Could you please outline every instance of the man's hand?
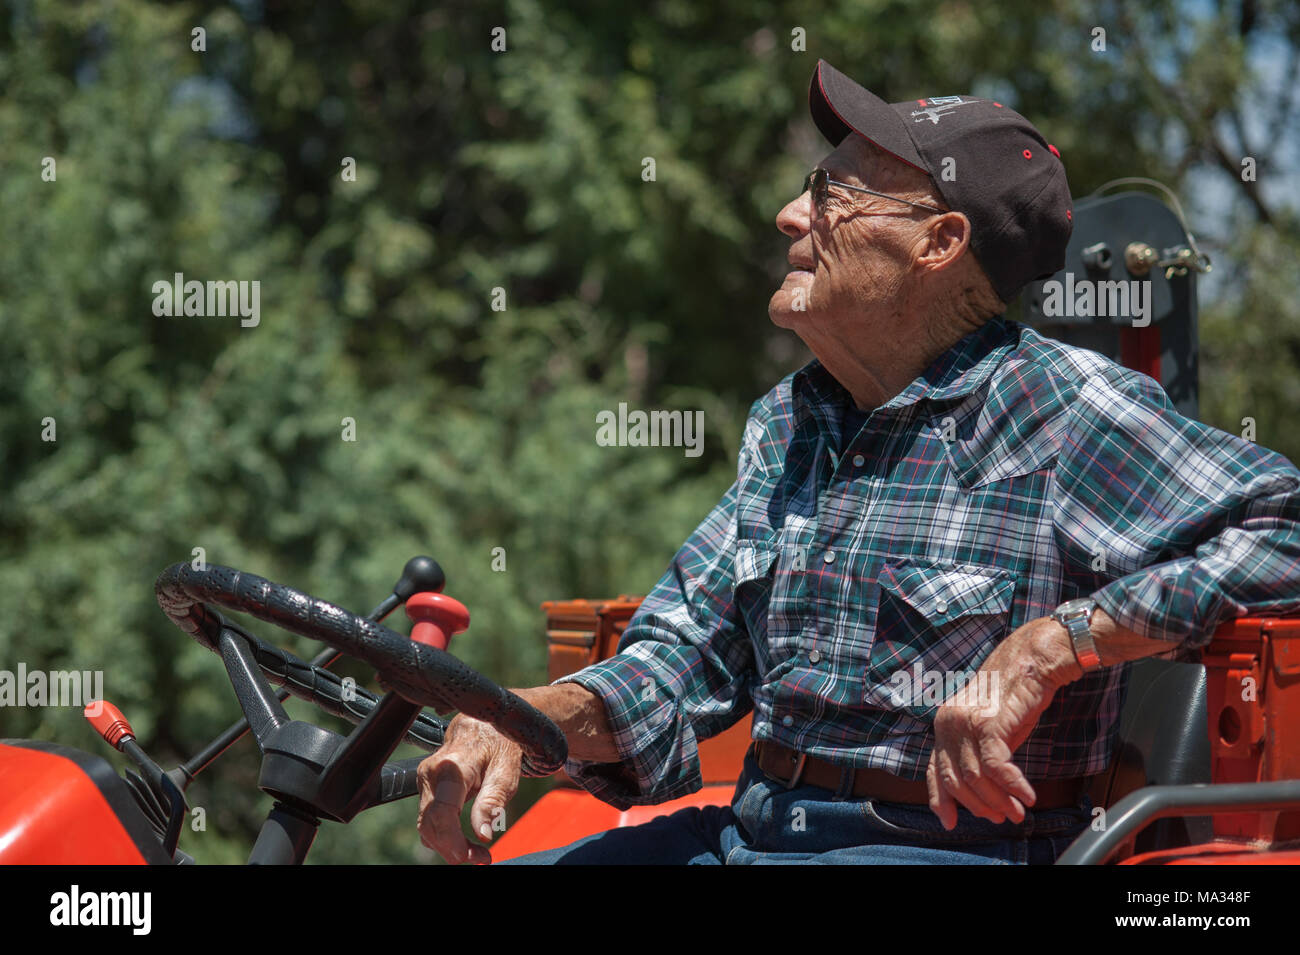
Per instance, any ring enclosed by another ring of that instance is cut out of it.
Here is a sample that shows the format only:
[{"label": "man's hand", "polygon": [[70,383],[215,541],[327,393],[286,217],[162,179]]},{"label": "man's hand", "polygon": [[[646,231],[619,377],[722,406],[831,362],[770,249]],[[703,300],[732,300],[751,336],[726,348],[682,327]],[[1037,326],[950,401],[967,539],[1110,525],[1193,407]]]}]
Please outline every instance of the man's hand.
[{"label": "man's hand", "polygon": [[1048,616],[1020,626],[997,647],[980,669],[989,679],[973,679],[937,709],[934,721],[935,743],[926,774],[930,807],[947,830],[956,826],[958,802],[976,815],[994,822],[1023,822],[1026,806],[1032,806],[1037,797],[1025,776],[1011,761],[1012,754],[1027,739],[1058,688],[1082,675],[1064,627]]},{"label": "man's hand", "polygon": [[[447,726],[443,746],[419,765],[417,772],[420,796],[417,826],[423,844],[441,854],[448,862],[489,864],[492,858],[486,847],[468,842],[460,826],[460,814],[466,802],[477,794],[471,814],[472,831],[488,842],[492,838],[494,822],[518,790],[522,760],[522,748],[487,723],[461,714]],[[572,683],[511,691],[555,721],[567,739],[570,758],[611,764],[620,758],[601,698],[577,684]]]},{"label": "man's hand", "polygon": [[[978,699],[981,680],[973,680],[938,707],[934,720],[935,744],[927,771],[929,805],[947,830],[956,826],[958,802],[980,817],[996,822],[1024,820],[1024,806],[1032,806],[1037,797],[1024,775],[1010,758],[1032,731],[1057,689],[1083,676],[1066,628],[1049,616],[1029,622],[1012,633],[994,651],[979,671],[990,675],[983,687],[992,689],[990,701]],[[1122,626],[1099,607],[1089,621],[1103,667],[1151,656],[1169,656],[1178,646],[1168,641],[1146,637]]]},{"label": "man's hand", "polygon": [[522,749],[489,724],[458,714],[447,727],[444,742],[438,751],[420,763],[417,772],[420,797],[417,826],[423,844],[436,851],[451,863],[489,864],[492,860],[488,848],[468,842],[461,828],[460,815],[464,804],[477,794],[471,813],[471,829],[485,841],[491,841],[494,820],[503,812],[518,788],[521,771]]}]

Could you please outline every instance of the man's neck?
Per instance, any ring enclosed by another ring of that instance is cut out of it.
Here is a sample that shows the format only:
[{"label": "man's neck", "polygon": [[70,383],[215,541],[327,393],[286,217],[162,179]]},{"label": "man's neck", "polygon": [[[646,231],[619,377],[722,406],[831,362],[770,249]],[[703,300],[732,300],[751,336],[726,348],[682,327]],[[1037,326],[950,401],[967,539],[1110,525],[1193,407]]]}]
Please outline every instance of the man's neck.
[{"label": "man's neck", "polygon": [[861,411],[868,412],[883,405],[901,393],[936,360],[973,331],[969,328],[950,329],[946,333],[935,335],[920,334],[910,346],[901,343],[894,349],[879,347],[863,352],[857,342],[853,348],[843,341],[804,341],[823,366],[851,395],[855,405]]}]

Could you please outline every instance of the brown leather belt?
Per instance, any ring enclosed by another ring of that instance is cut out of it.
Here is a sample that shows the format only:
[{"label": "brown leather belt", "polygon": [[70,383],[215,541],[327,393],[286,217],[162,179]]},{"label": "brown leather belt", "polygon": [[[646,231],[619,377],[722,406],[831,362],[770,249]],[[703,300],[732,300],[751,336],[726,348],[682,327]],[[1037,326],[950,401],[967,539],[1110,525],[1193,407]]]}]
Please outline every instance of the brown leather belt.
[{"label": "brown leather belt", "polygon": [[[793,789],[795,785],[806,784],[833,791],[839,791],[843,767],[813,756],[809,756],[770,741],[756,741],[752,748],[760,769],[771,778]],[[882,770],[860,767],[854,773],[852,796],[902,804],[928,805],[929,795],[925,780],[907,780]],[[1033,810],[1047,810],[1074,807],[1094,777],[1030,781],[1037,797]]]}]

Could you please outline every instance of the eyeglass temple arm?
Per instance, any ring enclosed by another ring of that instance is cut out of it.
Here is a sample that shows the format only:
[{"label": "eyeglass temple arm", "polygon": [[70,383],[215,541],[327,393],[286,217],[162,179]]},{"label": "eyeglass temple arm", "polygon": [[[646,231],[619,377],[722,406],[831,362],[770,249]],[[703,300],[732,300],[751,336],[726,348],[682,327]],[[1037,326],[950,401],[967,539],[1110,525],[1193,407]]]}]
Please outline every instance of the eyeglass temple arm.
[{"label": "eyeglass temple arm", "polygon": [[899,197],[877,192],[872,190],[833,180],[827,179],[827,185],[835,185],[855,191],[901,202],[931,211],[941,213],[947,211],[931,206],[903,199]]}]

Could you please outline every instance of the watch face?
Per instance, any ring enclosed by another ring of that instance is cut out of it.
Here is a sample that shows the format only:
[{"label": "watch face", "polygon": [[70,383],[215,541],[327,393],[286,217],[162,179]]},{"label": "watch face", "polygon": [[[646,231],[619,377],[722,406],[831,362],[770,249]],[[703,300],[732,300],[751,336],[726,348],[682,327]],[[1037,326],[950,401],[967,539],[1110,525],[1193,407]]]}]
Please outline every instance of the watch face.
[{"label": "watch face", "polygon": [[1056,613],[1062,615],[1090,609],[1094,606],[1094,601],[1090,598],[1079,598],[1067,602],[1061,605],[1057,608]]}]

